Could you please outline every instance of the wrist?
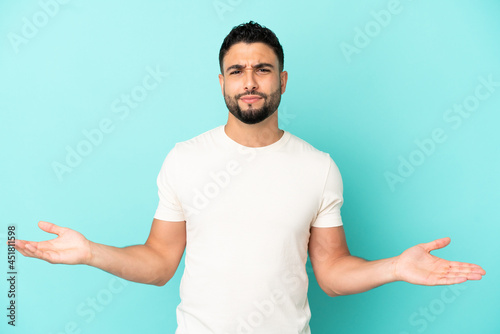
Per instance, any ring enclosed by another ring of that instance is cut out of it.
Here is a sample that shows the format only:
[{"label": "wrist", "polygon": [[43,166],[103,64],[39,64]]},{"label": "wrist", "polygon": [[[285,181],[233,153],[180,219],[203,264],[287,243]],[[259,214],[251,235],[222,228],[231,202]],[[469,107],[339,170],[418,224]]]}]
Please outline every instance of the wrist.
[{"label": "wrist", "polygon": [[95,266],[94,265],[96,254],[97,248],[97,244],[89,240],[86,240],[88,244],[88,252],[86,256],[85,256],[83,260],[83,264],[91,266]]},{"label": "wrist", "polygon": [[396,267],[397,269],[397,257],[390,257],[392,258],[387,258],[379,260],[373,261],[374,265],[376,263],[378,268],[376,272],[379,278],[378,285],[385,284],[401,280],[398,277]]},{"label": "wrist", "polygon": [[398,272],[398,263],[400,256],[394,256],[396,257],[390,258],[390,271],[392,274],[392,280],[393,282],[397,281],[401,281],[403,280],[401,277]]}]

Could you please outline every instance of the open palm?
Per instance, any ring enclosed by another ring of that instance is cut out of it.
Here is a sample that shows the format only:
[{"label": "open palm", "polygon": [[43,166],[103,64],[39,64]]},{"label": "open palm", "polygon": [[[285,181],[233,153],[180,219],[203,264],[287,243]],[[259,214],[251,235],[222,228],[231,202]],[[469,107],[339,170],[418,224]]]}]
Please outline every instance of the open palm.
[{"label": "open palm", "polygon": [[15,247],[19,252],[25,256],[38,258],[51,263],[72,264],[84,264],[88,263],[91,257],[91,253],[90,242],[80,233],[68,228],[58,226],[48,222],[40,221],[38,225],[44,231],[59,235],[55,239],[39,242],[20,240],[16,240]]},{"label": "open palm", "polygon": [[437,249],[447,246],[450,242],[450,238],[442,238],[431,242],[417,245],[406,250],[397,258],[395,269],[395,274],[398,279],[404,281],[414,284],[427,285],[436,285],[455,284],[464,282],[468,280],[477,280],[481,279],[485,272],[481,267],[475,264],[445,260],[430,254],[431,251]]}]

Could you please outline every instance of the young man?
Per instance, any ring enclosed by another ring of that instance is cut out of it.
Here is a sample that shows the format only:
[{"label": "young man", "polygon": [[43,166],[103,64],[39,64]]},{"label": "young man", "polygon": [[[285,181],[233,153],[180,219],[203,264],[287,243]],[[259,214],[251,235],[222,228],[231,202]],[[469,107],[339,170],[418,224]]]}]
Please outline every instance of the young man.
[{"label": "young man", "polygon": [[59,235],[55,239],[43,242],[16,241],[16,249],[24,255],[42,259],[52,263],[87,264],[132,281],[158,285],[165,285],[174,274],[186,249],[185,266],[180,288],[181,302],[177,308],[178,334],[233,333],[310,333],[309,322],[311,316],[307,296],[308,280],[305,268],[308,251],[317,281],[322,289],[330,296],[360,293],[389,282],[400,281],[424,285],[452,284],[481,279],[485,272],[479,265],[447,261],[430,255],[430,251],[447,246],[450,240],[445,238],[412,247],[396,257],[374,261],[367,261],[350,255],[345,238],[340,211],[343,202],[341,177],[338,168],[328,154],[319,151],[304,141],[278,128],[277,108],[286,89],[288,74],[283,69],[284,61],[282,47],[273,32],[253,22],[234,27],[222,44],[219,57],[221,70],[219,77],[222,92],[229,111],[227,124],[208,131],[190,140],[176,144],[166,158],[157,180],[160,200],[147,241],[142,245],[119,248],[93,243],[76,231],[45,222],[38,223],[42,230]]}]

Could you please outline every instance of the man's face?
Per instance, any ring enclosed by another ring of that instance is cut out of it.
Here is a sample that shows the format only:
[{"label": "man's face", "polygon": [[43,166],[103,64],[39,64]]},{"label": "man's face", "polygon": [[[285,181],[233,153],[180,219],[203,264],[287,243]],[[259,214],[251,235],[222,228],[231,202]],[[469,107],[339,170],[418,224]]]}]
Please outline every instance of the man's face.
[{"label": "man's face", "polygon": [[219,75],[219,79],[226,104],[231,114],[235,116],[240,121],[247,124],[256,124],[266,119],[270,116],[275,113],[280,103],[281,97],[286,88],[287,76],[286,72],[279,72],[279,63],[276,55],[270,47],[263,43],[237,43],[230,48],[223,59],[223,75]]}]

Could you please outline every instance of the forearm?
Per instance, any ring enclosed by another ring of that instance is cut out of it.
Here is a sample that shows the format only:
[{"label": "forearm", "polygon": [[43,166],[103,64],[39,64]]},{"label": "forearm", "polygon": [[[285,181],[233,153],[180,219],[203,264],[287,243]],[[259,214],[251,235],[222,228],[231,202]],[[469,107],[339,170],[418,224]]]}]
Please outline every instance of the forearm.
[{"label": "forearm", "polygon": [[353,294],[364,292],[387,283],[396,281],[395,272],[395,257],[373,261],[369,261],[353,256],[349,255],[337,259],[329,268],[324,288],[329,296],[333,296]]},{"label": "forearm", "polygon": [[131,246],[120,248],[91,242],[91,257],[87,264],[128,280],[140,283],[151,284],[160,286],[166,284],[174,274],[169,263],[152,248],[146,244]]}]

